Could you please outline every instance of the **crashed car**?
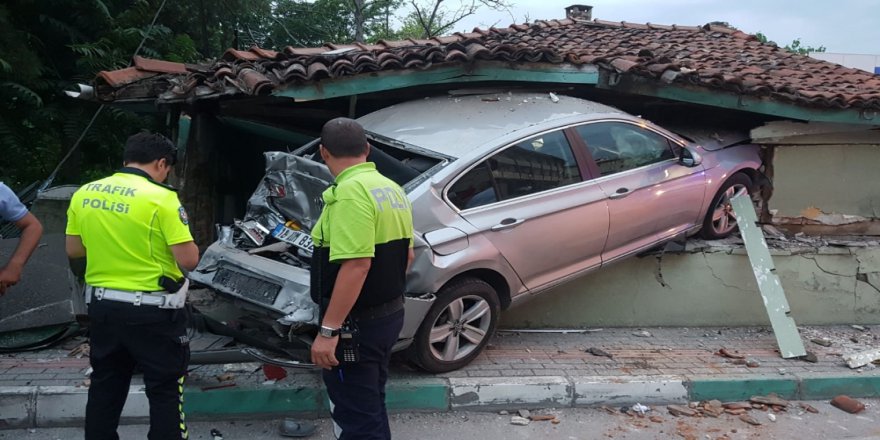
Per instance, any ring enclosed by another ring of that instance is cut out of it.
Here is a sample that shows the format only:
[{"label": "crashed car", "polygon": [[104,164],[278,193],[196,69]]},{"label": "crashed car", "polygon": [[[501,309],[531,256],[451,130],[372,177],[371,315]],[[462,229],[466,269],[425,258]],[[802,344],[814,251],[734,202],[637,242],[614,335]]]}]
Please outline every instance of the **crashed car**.
[{"label": "crashed car", "polygon": [[[407,280],[405,323],[395,349],[407,349],[412,360],[429,372],[444,372],[463,367],[481,352],[497,325],[500,312],[527,297],[657,245],[698,232],[708,238],[724,238],[737,228],[728,200],[737,194],[750,192],[761,178],[759,148],[738,137],[707,136],[704,142],[696,142],[614,108],[578,98],[545,93],[498,93],[485,95],[434,97],[391,106],[360,118],[372,147],[368,160],[375,162],[378,170],[401,185],[411,199],[414,215],[416,257]],[[309,232],[321,212],[320,195],[333,179],[317,152],[319,139],[291,152],[266,152],[266,175],[249,201],[244,219],[222,229],[219,240],[208,248],[191,278],[215,290],[220,297],[233,302],[254,322],[259,322],[280,338],[310,340],[318,323],[318,311],[309,294],[311,243]]]}]

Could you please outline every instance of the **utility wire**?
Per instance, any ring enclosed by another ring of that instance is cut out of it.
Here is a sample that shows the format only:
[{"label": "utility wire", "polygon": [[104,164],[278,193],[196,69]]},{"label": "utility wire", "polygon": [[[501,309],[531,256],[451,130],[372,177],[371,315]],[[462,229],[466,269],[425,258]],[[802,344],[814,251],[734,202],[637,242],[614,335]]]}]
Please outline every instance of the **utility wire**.
[{"label": "utility wire", "polygon": [[[38,191],[39,193],[50,186],[56,177],[59,171],[77,148],[100,114],[107,105],[101,104],[94,114],[91,119],[78,138],[46,180],[40,187]],[[163,0],[156,12],[147,30],[135,51],[130,62],[129,61],[128,68],[132,65],[134,57],[138,55],[149,37],[156,22],[167,1]]]}]

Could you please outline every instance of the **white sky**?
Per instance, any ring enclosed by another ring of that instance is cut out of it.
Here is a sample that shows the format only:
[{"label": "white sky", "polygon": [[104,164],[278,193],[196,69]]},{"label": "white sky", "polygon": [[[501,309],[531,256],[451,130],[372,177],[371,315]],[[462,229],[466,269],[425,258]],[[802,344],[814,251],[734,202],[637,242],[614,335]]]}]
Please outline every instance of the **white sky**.
[{"label": "white sky", "polygon": [[505,27],[511,24],[542,19],[564,18],[564,8],[572,4],[593,5],[593,17],[604,20],[662,24],[703,25],[712,21],[725,21],[747,33],[762,32],[782,47],[800,37],[802,45],[825,46],[828,52],[874,54],[880,55],[880,0],[799,0],[562,0],[508,0],[515,4],[510,12],[498,12],[483,8],[475,15],[462,20],[456,31],[469,31],[476,27]]}]

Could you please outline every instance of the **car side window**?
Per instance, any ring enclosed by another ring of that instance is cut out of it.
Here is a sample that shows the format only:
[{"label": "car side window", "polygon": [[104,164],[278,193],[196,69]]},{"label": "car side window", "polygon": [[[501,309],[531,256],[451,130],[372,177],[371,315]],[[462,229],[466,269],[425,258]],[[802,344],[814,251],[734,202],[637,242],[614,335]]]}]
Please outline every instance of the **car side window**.
[{"label": "car side window", "polygon": [[576,130],[585,142],[590,153],[603,176],[612,174],[671,159],[675,157],[673,146],[667,138],[651,131],[634,125],[620,122],[601,122],[577,126]]},{"label": "car side window", "polygon": [[581,181],[581,175],[571,147],[562,131],[555,131],[534,137],[516,144],[486,159],[477,166],[469,171],[451,186],[447,194],[450,201],[460,209],[467,209],[560,187]]}]

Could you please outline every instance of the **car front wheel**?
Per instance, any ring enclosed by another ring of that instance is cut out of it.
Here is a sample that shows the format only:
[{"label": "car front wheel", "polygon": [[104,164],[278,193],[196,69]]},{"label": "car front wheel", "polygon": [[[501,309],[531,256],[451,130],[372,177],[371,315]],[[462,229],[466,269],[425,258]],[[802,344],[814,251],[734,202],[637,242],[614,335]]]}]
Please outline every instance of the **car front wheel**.
[{"label": "car front wheel", "polygon": [[703,223],[700,234],[704,239],[719,239],[727,237],[737,229],[737,224],[731,203],[731,199],[738,195],[742,194],[749,195],[750,189],[752,185],[751,179],[746,175],[741,173],[736,173],[724,182],[713,199]]},{"label": "car front wheel", "polygon": [[439,291],[437,299],[420,326],[410,350],[411,358],[423,369],[432,373],[448,372],[462,367],[478,356],[495,330],[500,312],[500,304],[496,291],[484,281],[473,278],[465,278],[449,284]]}]

